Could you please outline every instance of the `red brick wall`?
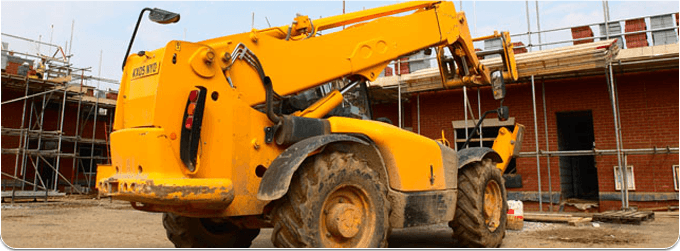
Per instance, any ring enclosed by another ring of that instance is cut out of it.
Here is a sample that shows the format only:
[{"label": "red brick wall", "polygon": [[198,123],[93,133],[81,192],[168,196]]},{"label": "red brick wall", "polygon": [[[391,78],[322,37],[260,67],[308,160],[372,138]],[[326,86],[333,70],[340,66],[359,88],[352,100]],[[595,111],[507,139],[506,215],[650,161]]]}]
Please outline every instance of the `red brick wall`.
[{"label": "red brick wall", "polygon": [[[373,118],[376,119],[381,117],[385,117],[391,120],[393,125],[397,126],[399,122],[399,112],[397,104],[387,103],[380,104],[373,104],[372,107]],[[412,114],[411,107],[411,103],[415,103],[415,101],[409,102],[404,101],[402,104],[404,113],[402,114],[402,118],[404,127],[409,127],[413,126],[413,130],[417,133],[417,127],[415,127],[415,123],[416,119]]]},{"label": "red brick wall", "polygon": [[397,125],[398,121],[398,109],[396,104],[388,103],[384,103],[380,104],[374,104],[371,106],[373,115],[373,119],[376,119],[381,117],[385,117],[389,119],[393,122],[393,125]]},{"label": "red brick wall", "polygon": [[[678,147],[679,138],[678,133],[679,124],[678,99],[678,69],[640,73],[615,74],[618,90],[623,139],[623,148],[627,149],[659,147]],[[555,112],[581,111],[592,110],[595,144],[598,149],[616,149],[613,114],[606,81],[604,76],[595,76],[545,81],[548,131],[550,150],[558,150],[556,117]],[[453,130],[451,121],[464,119],[463,106],[463,91],[460,89],[420,93],[420,110],[421,134],[434,139],[441,137],[441,130],[444,130],[447,138],[453,140]],[[628,165],[634,166],[636,190],[630,192],[675,192],[673,182],[672,165],[678,164],[678,155],[674,154],[664,155],[632,155],[628,157]],[[522,152],[535,151],[535,142],[531,83],[519,83],[507,86],[507,97],[503,103],[509,107],[511,117],[515,117],[516,121],[526,126]],[[614,179],[613,166],[617,165],[617,156],[596,156],[595,161],[598,172],[599,193],[616,193]],[[535,157],[517,158],[517,172],[522,175],[523,187],[509,190],[514,191],[538,191],[538,180]],[[541,190],[547,192],[551,183],[553,192],[560,192],[559,158],[555,157],[550,158],[552,180],[548,180],[547,158],[541,157]],[[542,80],[535,80],[538,123],[538,136],[540,149],[545,150],[545,137],[541,88]],[[498,108],[498,102],[493,99],[490,88],[482,86],[481,91],[482,111]],[[378,110],[374,105],[374,117],[391,116],[386,111],[396,110],[396,104],[381,104]],[[416,95],[411,96],[411,116],[413,131],[417,131],[417,120]],[[474,112],[477,113],[477,88],[469,88],[468,93]],[[620,207],[620,201],[602,201],[600,211]],[[631,201],[629,205],[659,205],[665,202],[638,202]],[[677,206],[678,200],[667,202]]]}]

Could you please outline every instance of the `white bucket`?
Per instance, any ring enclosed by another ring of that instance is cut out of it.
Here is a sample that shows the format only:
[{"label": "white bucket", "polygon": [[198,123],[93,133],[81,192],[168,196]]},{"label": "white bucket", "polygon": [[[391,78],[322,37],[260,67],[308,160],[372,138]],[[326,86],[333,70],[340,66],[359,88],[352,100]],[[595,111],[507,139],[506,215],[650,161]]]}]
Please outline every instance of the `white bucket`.
[{"label": "white bucket", "polygon": [[507,219],[507,229],[514,230],[521,230],[523,227],[523,205],[522,201],[514,200],[510,200],[508,201],[507,202],[508,206]]}]

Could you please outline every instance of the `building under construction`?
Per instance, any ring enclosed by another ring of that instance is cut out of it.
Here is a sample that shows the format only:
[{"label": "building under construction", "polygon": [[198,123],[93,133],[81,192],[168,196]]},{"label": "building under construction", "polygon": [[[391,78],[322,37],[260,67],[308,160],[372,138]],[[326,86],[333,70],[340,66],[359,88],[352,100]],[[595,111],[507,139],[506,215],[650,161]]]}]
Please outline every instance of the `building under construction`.
[{"label": "building under construction", "polygon": [[[108,141],[115,107],[116,91],[105,92],[92,87],[98,82],[118,83],[115,81],[91,76],[91,68],[77,68],[70,63],[71,56],[60,46],[3,33],[2,64],[2,199],[12,198],[41,198],[49,196],[62,196],[67,193],[88,194],[93,187],[97,164],[109,162]],[[27,43],[47,47],[50,54],[32,54],[11,50],[11,46],[20,43]]]},{"label": "building under construction", "polygon": [[[526,210],[559,211],[603,211],[622,208],[671,209],[678,207],[678,102],[678,13],[641,17],[599,23],[512,35],[520,80],[509,85],[503,105],[509,106],[510,120],[486,119],[482,124],[481,135],[474,134],[469,145],[491,147],[500,127],[512,130],[514,123],[524,124],[526,128],[520,156],[514,159],[504,174],[509,200],[523,200]],[[488,86],[448,90],[441,88],[439,68],[409,67],[428,59],[405,58],[395,63],[376,81],[371,84],[374,117],[385,117],[402,127],[434,139],[445,137],[457,151],[472,133],[478,118],[485,112],[499,107]],[[542,33],[571,32],[571,39],[559,41],[539,41]],[[501,58],[485,58],[480,61],[492,70],[502,67]],[[485,55],[484,51],[495,50],[494,43],[486,41],[480,55]],[[620,166],[627,166],[623,173]]]}]

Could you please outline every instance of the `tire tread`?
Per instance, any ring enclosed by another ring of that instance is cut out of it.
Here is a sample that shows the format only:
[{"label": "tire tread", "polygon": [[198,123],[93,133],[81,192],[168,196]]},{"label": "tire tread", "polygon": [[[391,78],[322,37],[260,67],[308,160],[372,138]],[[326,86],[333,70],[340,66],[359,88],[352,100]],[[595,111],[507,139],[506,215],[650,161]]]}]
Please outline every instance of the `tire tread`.
[{"label": "tire tread", "polygon": [[[480,248],[487,247],[499,247],[504,236],[507,219],[507,210],[506,193],[503,180],[500,171],[495,167],[495,163],[488,159],[485,159],[479,162],[476,162],[464,167],[459,171],[457,207],[453,221],[449,222],[449,226],[453,229],[454,233],[453,237],[461,247],[466,247]],[[489,179],[495,179],[501,188],[502,198],[502,204],[500,224],[496,230],[492,232],[487,229],[482,215],[484,194],[484,190],[486,183]]]},{"label": "tire tread", "polygon": [[[272,221],[276,230],[272,232],[272,241],[275,247],[286,248],[320,247],[319,239],[315,237],[315,231],[308,223],[314,221],[311,209],[314,208],[314,203],[324,203],[319,193],[327,182],[343,172],[347,173],[352,172],[359,173],[361,177],[368,178],[370,184],[380,184],[377,172],[367,167],[364,161],[356,159],[353,154],[332,151],[321,153],[306,161],[293,176],[289,190],[272,212]],[[386,206],[388,203],[386,197],[386,190],[382,185],[378,185],[378,191]],[[384,233],[376,247],[387,247],[387,234]],[[385,230],[388,226],[388,221],[386,217],[384,220]],[[383,214],[387,215],[388,210],[385,206]]]}]

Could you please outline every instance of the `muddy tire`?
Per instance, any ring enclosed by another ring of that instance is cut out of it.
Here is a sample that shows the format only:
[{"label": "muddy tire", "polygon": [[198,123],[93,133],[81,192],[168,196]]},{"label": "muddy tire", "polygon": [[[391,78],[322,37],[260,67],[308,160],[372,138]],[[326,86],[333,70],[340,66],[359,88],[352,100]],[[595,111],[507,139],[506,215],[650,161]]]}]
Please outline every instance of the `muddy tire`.
[{"label": "muddy tire", "polygon": [[218,223],[206,218],[194,218],[181,216],[169,213],[163,213],[163,224],[166,230],[168,239],[178,248],[245,248],[250,247],[252,241],[259,233],[260,229],[242,229],[231,223],[222,221]]},{"label": "muddy tire", "polygon": [[453,237],[459,246],[476,248],[489,247],[499,247],[505,234],[507,218],[507,208],[506,191],[500,170],[495,167],[495,163],[489,159],[485,159],[480,162],[472,163],[465,167],[459,170],[458,185],[458,197],[454,220],[448,223],[454,232]]},{"label": "muddy tire", "polygon": [[272,241],[275,247],[300,248],[305,247],[326,248],[347,247],[368,248],[387,247],[387,239],[389,203],[386,199],[386,189],[380,181],[376,172],[368,167],[366,161],[358,160],[352,153],[324,152],[307,160],[293,176],[288,193],[278,201],[272,212],[272,222],[274,226],[272,234]]}]

